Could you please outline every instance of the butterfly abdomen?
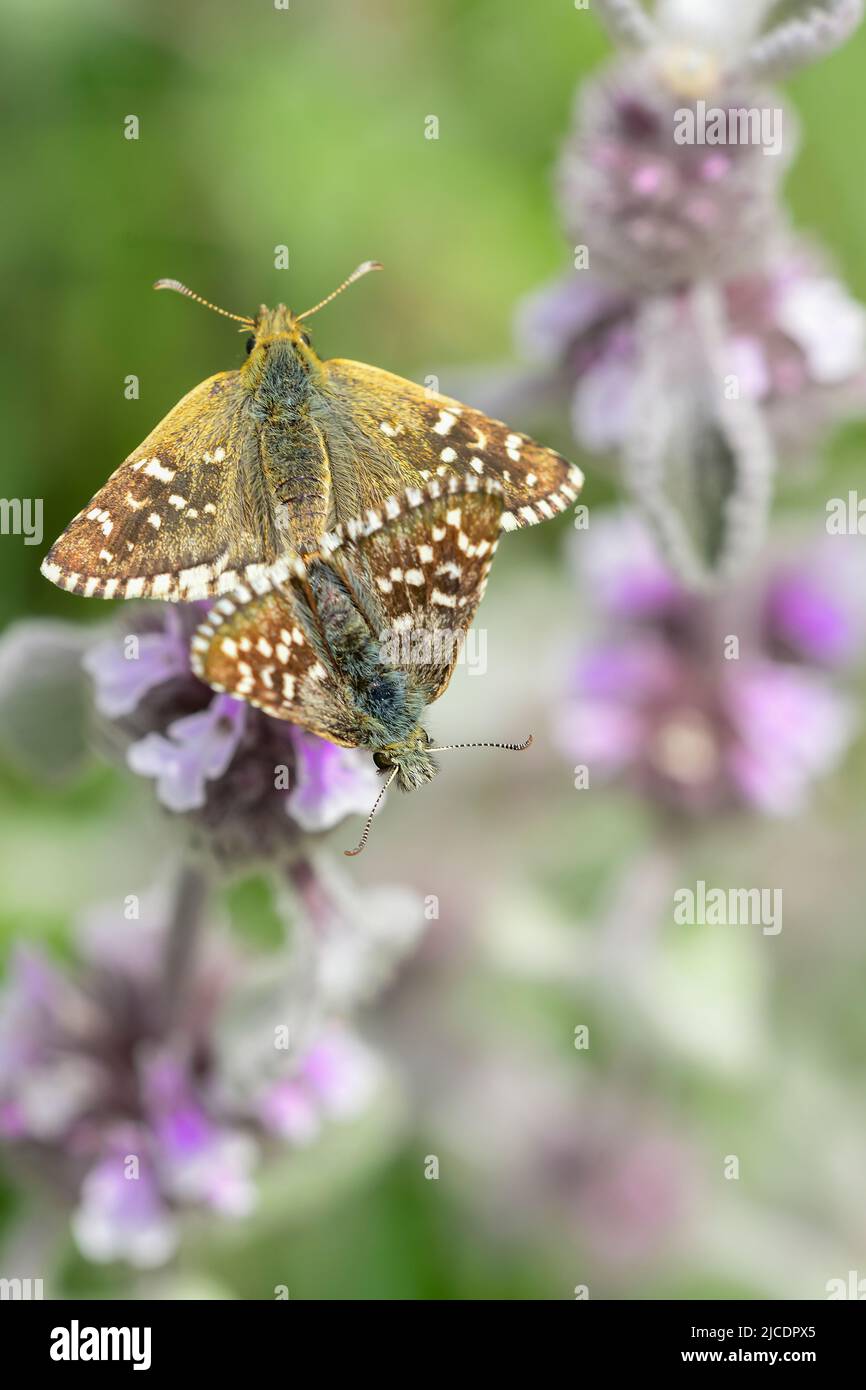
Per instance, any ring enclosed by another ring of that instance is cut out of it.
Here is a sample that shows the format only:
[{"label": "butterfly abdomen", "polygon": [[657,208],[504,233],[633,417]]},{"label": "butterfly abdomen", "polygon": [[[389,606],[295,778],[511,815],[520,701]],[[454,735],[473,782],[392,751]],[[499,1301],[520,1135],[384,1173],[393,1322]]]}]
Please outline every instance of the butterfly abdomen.
[{"label": "butterfly abdomen", "polygon": [[374,633],[341,579],[329,565],[314,561],[308,567],[308,581],[314,597],[317,617],[332,659],[352,691],[356,707],[378,725],[388,740],[403,739],[416,727],[424,707],[424,698],[410,680],[405,670],[391,666],[389,659],[389,644]]},{"label": "butterfly abdomen", "polygon": [[313,561],[308,568],[308,581],[313,594],[318,621],[327,646],[335,662],[352,688],[362,688],[375,676],[379,662],[378,644],[374,640],[369,627],[337,574],[328,565]]},{"label": "butterfly abdomen", "polygon": [[396,741],[407,738],[417,726],[424,709],[424,702],[410,684],[404,670],[381,670],[370,679],[359,693],[359,703],[366,713],[383,726],[390,741]]}]

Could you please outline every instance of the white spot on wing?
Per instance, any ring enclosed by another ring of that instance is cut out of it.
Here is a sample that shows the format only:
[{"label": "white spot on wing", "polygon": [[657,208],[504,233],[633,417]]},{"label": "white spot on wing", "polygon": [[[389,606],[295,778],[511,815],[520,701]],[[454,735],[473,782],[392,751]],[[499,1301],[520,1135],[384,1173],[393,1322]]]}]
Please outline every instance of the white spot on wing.
[{"label": "white spot on wing", "polygon": [[447,435],[457,421],[457,416],[448,410],[441,410],[437,421],[433,427],[434,432],[441,435]]},{"label": "white spot on wing", "polygon": [[439,606],[452,609],[456,608],[457,604],[456,597],[452,595],[447,595],[438,589],[434,589],[431,594],[431,602]]},{"label": "white spot on wing", "polygon": [[158,458],[153,458],[144,465],[144,470],[145,474],[166,483],[172,481],[176,471],[163,466]]}]

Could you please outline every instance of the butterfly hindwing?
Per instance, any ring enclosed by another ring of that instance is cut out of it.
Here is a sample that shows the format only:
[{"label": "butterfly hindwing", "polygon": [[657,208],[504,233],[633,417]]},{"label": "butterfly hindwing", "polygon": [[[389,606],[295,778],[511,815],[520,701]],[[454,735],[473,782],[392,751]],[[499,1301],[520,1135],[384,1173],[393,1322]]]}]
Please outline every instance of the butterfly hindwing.
[{"label": "butterfly hindwing", "polygon": [[[320,556],[278,562],[269,575],[270,591],[256,595],[245,586],[215,603],[192,642],[193,669],[208,684],[343,746],[369,744],[371,727],[397,730],[406,719],[413,727],[422,708],[446,689],[464,637],[481,599],[500,533],[503,504],[501,489],[492,480],[454,479],[433,482],[389,500],[384,508],[326,535]],[[396,687],[388,684],[393,671],[400,672]]]},{"label": "butterfly hindwing", "polygon": [[390,498],[380,512],[372,511],[365,520],[352,521],[325,538],[323,549],[367,616],[371,629],[377,633],[384,663],[405,669],[427,704],[436,699],[447,687],[464,638],[482,597],[502,526],[504,500],[501,487],[492,479],[452,478],[431,481],[421,489],[409,489],[402,497]]},{"label": "butterfly hindwing", "polygon": [[581,471],[558,454],[472,408],[375,367],[342,359],[324,361],[325,399],[333,407],[323,412],[322,425],[326,433],[334,484],[334,509],[338,523],[382,505],[387,497],[408,486],[420,487],[435,478],[484,476],[500,483],[504,496],[503,529],[512,530],[553,518],[577,499],[583,482]]},{"label": "butterfly hindwing", "polygon": [[273,572],[274,588],[258,596],[242,585],[230,596],[218,600],[198,629],[191,643],[191,661],[196,675],[217,690],[247,701],[271,716],[297,723],[330,741],[347,747],[357,746],[362,739],[351,692],[322,649],[315,617],[309,609],[306,566],[297,560],[281,563]]},{"label": "butterfly hindwing", "polygon": [[237,371],[214,375],[187,394],[115,472],[58,539],[41,566],[46,577],[71,592],[100,598],[156,598],[189,601],[227,593],[243,580],[255,584],[262,566],[270,566],[282,552],[272,500],[258,482],[258,448],[248,400]]}]

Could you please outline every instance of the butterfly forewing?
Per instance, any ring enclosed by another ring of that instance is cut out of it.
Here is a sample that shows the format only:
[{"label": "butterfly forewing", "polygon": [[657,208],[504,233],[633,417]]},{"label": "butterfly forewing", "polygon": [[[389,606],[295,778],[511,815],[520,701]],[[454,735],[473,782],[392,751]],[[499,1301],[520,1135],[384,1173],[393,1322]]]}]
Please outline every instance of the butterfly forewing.
[{"label": "butterfly forewing", "polygon": [[43,574],[63,589],[89,597],[194,600],[220,596],[245,583],[258,593],[267,588],[265,570],[287,554],[315,555],[323,532],[380,507],[404,489],[452,479],[494,480],[504,491],[503,529],[513,529],[556,517],[577,498],[582,482],[581,471],[556,454],[481,412],[378,369],[351,361],[318,359],[300,322],[282,305],[273,311],[263,308],[254,323],[248,358],[238,371],[217,374],[191,391],[119,468],[66,529],[42,564]]},{"label": "butterfly forewing", "polygon": [[270,566],[282,552],[273,502],[259,482],[255,432],[249,420],[249,402],[237,372],[224,372],[205,381],[188,394],[127,459],[71,523],[52,548],[42,565],[43,574],[61,587],[89,597],[194,600],[229,592],[241,581],[257,584],[261,566]]},{"label": "butterfly forewing", "polygon": [[436,699],[447,686],[464,638],[482,598],[501,530],[504,502],[501,487],[493,480],[472,478],[433,480],[420,490],[411,489],[401,498],[390,498],[380,513],[373,512],[364,522],[354,521],[326,538],[326,546],[347,587],[353,589],[379,639],[384,663],[406,669],[411,679],[421,690],[426,704]]},{"label": "butterfly forewing", "polygon": [[[551,519],[575,502],[583,483],[582,471],[559,455],[477,410],[379,369],[351,361],[336,359],[325,362],[326,393],[335,407],[323,417],[334,480],[334,504],[338,522],[380,505],[400,487],[421,486],[435,478],[476,476],[492,478],[502,486],[504,497],[503,529],[510,530]],[[350,417],[352,429],[344,429],[339,422]]]}]

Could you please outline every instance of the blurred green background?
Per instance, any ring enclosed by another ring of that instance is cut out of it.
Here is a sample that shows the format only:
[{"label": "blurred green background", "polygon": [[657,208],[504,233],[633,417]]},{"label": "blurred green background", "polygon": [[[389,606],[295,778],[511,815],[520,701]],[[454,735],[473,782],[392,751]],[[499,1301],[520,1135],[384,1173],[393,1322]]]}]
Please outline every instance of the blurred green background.
[{"label": "blurred green background", "polygon": [[[509,359],[514,301],[570,264],[550,198],[550,170],[580,81],[610,50],[593,16],[562,0],[292,0],[286,12],[263,0],[239,6],[226,0],[1,0],[6,208],[0,226],[3,267],[3,495],[44,498],[45,546],[6,536],[0,546],[0,615],[103,620],[104,607],[57,592],[37,572],[44,550],[96,488],[188,388],[243,357],[235,326],[149,286],[168,275],[239,314],[279,300],[301,310],[331,290],[362,258],[381,258],[386,272],[355,287],[315,320],[314,343],[322,355],[361,358],[415,379],[472,364]],[[246,1297],[266,1297],[277,1282],[303,1298],[566,1298],[583,1281],[599,1296],[821,1297],[825,1279],[866,1265],[863,947],[863,747],[798,824],[718,831],[686,849],[717,882],[782,881],[799,910],[771,955],[752,936],[663,946],[652,983],[658,1016],[631,1011],[626,990],[569,978],[557,963],[583,959],[625,865],[653,851],[650,817],[620,797],[579,802],[548,738],[520,805],[503,768],[463,764],[380,829],[363,874],[409,881],[444,898],[441,938],[371,1025],[397,1053],[429,1049],[429,1066],[460,1069],[461,1047],[497,1061],[508,1075],[574,1067],[573,1026],[590,1021],[597,1030],[594,1089],[651,1102],[683,1143],[695,1192],[681,1235],[648,1261],[616,1266],[557,1218],[555,1201],[509,1230],[485,1207],[498,1181],[494,1137],[488,1175],[455,1157],[448,1180],[421,1181],[422,1156],[448,1146],[422,1085],[391,1145],[372,1142],[355,1181],[292,1209],[247,1239],[199,1248],[176,1278]],[[47,938],[65,950],[72,912],[146,859],[151,806],[122,774],[102,769],[63,789],[36,786],[10,768],[0,783],[0,867],[3,937]],[[463,738],[546,709],[545,650],[579,626],[579,609],[562,560],[566,519],[507,547],[484,613],[498,657],[486,682],[460,673],[435,722]],[[863,33],[844,51],[789,86],[803,122],[803,147],[788,184],[794,218],[829,244],[854,295],[866,300]],[[866,433],[853,425],[834,442],[824,475],[782,486],[777,508],[821,524],[824,500],[861,481]],[[106,1294],[123,1287],[119,1271],[95,1271],[70,1256],[66,1287]],[[588,464],[587,501],[596,506],[614,496],[609,478]],[[737,1152],[744,1164],[740,1183],[720,1182],[721,1155]],[[255,889],[237,907],[238,928],[255,931]],[[4,1202],[11,1230],[23,1199],[10,1188]],[[274,269],[275,246],[289,246],[290,270]],[[124,118],[139,116],[140,139],[124,139]],[[139,376],[140,399],[124,399],[127,375]],[[439,140],[423,138],[428,115],[439,117]],[[534,1084],[513,1092],[518,1111]]]}]

